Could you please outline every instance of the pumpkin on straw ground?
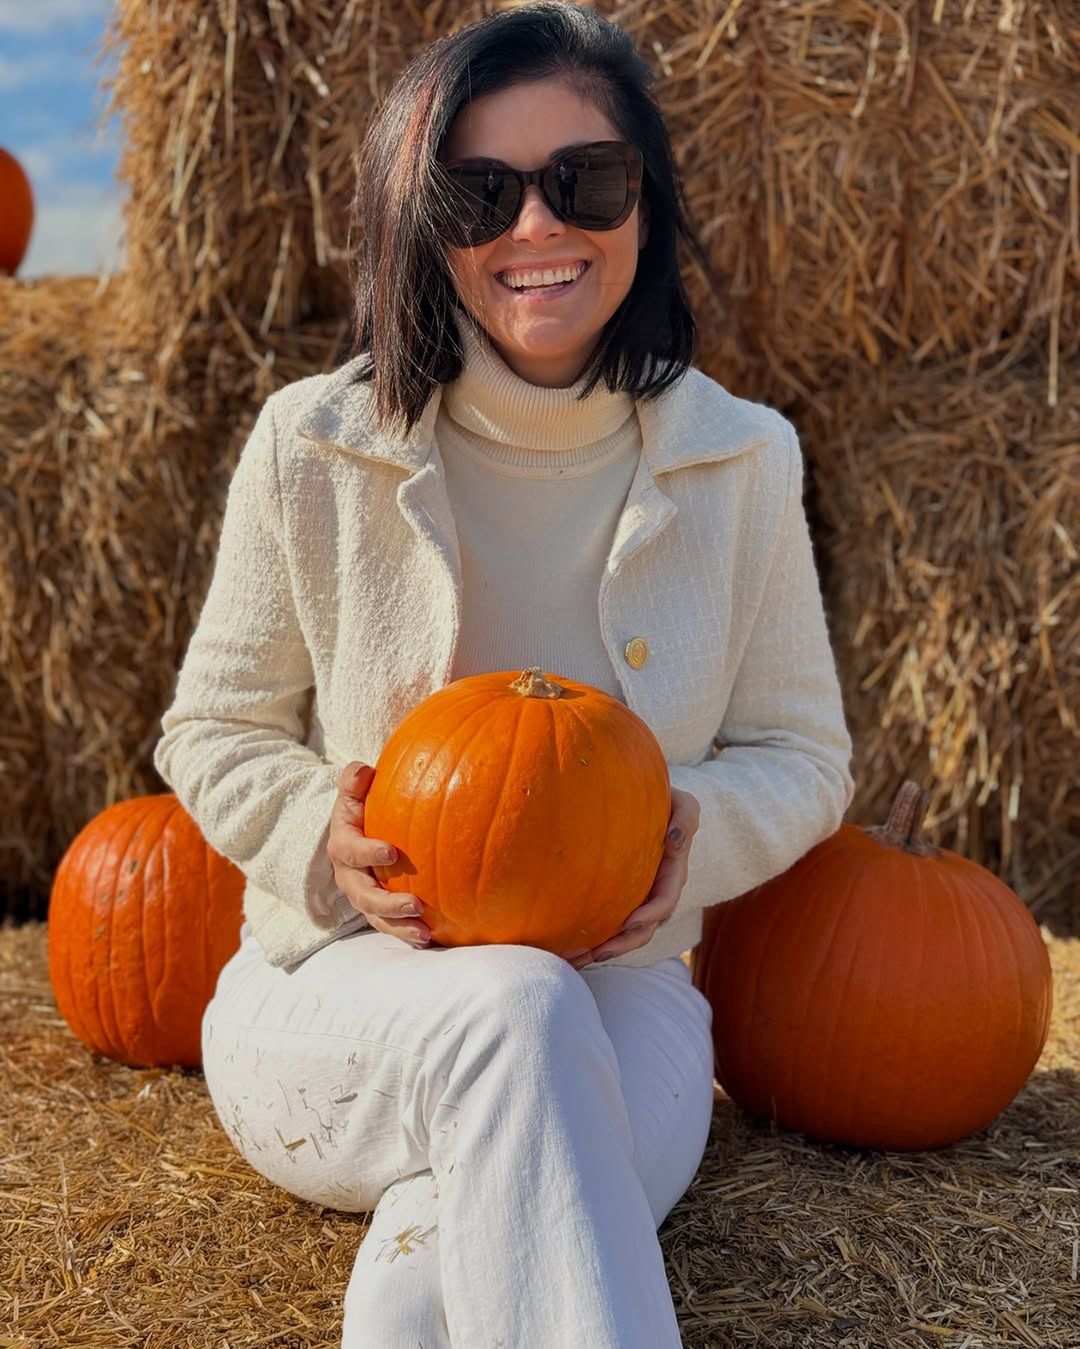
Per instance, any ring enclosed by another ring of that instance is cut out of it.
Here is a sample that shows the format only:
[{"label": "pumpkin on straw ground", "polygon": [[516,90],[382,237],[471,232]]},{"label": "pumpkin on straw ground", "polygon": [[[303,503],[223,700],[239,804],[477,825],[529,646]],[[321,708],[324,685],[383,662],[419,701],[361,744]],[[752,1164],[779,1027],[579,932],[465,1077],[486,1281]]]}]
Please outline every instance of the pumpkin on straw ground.
[{"label": "pumpkin on straw ground", "polygon": [[133,798],[114,804],[89,821],[73,840],[57,868],[51,892],[47,926],[49,977],[59,1010],[73,1033],[95,1052],[133,1067],[201,1067],[201,1021],[222,967],[240,945],[244,873],[210,847],[191,817],[172,792]]},{"label": "pumpkin on straw ground", "polygon": [[736,899],[707,910],[692,977],[712,1005],[716,1076],[730,1097],[753,1115],[825,1141],[890,1150],[928,1149],[950,1144],[986,1126],[1012,1101],[1036,1065],[1048,1035],[1052,1001],[1051,967],[1045,942],[1033,917],[1017,895],[987,870],[954,852],[933,846],[919,833],[929,795],[913,782],[903,783],[884,826],[844,825],[781,875]]},{"label": "pumpkin on straw ground", "polygon": [[384,889],[417,895],[434,942],[446,946],[498,943],[527,944],[567,956],[607,941],[648,895],[662,856],[671,810],[670,780],[664,754],[650,727],[626,705],[594,686],[533,668],[459,678],[421,701],[397,726],[381,752],[365,803],[364,833],[390,842],[399,851],[396,863],[372,868]]}]

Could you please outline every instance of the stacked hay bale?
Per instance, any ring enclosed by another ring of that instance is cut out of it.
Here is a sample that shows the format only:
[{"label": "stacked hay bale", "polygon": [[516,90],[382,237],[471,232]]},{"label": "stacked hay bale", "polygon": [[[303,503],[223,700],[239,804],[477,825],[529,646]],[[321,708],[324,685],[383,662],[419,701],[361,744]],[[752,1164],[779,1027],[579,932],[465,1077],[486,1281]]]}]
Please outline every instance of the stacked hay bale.
[{"label": "stacked hay bale", "polygon": [[10,601],[0,625],[0,663],[11,713],[0,733],[0,756],[12,769],[0,855],[0,914],[44,917],[55,865],[81,825],[115,800],[162,788],[149,757],[212,571],[228,483],[261,401],[286,382],[336,365],[348,347],[351,328],[345,233],[354,152],[383,89],[420,38],[417,24],[402,25],[381,1],[309,4],[302,19],[274,3],[267,7],[228,0],[211,12],[171,3],[147,7],[123,0],[113,9],[102,52],[117,58],[104,117],[119,113],[126,142],[118,175],[129,191],[124,211],[127,259],[124,271],[101,284],[94,278],[0,279],[0,422],[10,494],[0,506],[0,590]]},{"label": "stacked hay bale", "polygon": [[858,748],[859,806],[863,819],[885,819],[895,783],[914,776],[934,795],[937,840],[980,862],[1012,884],[1039,919],[1075,933],[1080,917],[1080,800],[1075,789],[1078,740],[1076,693],[1080,680],[1080,397],[1071,383],[1053,408],[1046,403],[1048,372],[1043,362],[1033,359],[972,375],[958,366],[922,370],[898,360],[856,370],[845,387],[828,391],[826,414],[810,409],[801,420],[814,453],[826,593],[851,731]]},{"label": "stacked hay bale", "polygon": [[[629,31],[651,61],[710,275],[689,256],[683,271],[702,328],[698,365],[734,391],[782,407],[802,433],[826,594],[856,747],[854,820],[874,819],[902,775],[918,775],[933,793],[930,831],[998,872],[1049,920],[1064,914],[1076,859],[1076,803],[1067,769],[1077,730],[1069,708],[1076,647],[1075,523],[1076,403],[1065,372],[1079,348],[1078,140],[1072,111],[1080,36],[1075,8],[1048,0],[1017,1],[992,14],[904,0],[890,6],[693,1],[648,8],[629,0],[597,6]],[[20,465],[50,463],[37,518],[62,518],[62,478],[77,462],[100,494],[73,507],[64,557],[33,552],[24,530],[6,561],[25,601],[19,639],[20,758],[30,775],[11,815],[14,871],[43,885],[76,825],[120,796],[161,789],[148,756],[210,574],[228,479],[259,404],[276,386],[342,360],[351,342],[350,207],[354,158],[371,115],[403,63],[423,43],[505,3],[388,6],[379,0],[309,0],[301,7],[228,0],[210,8],[118,0],[105,45],[118,58],[110,105],[125,125],[127,267],[70,334],[59,307],[47,322],[71,352],[77,400],[46,378],[13,432]],[[93,584],[101,593],[78,649],[56,634]],[[52,736],[81,772],[31,766]],[[110,702],[88,669],[137,671]],[[26,364],[55,368],[31,343],[15,347]],[[113,510],[108,545],[93,521]]]}]

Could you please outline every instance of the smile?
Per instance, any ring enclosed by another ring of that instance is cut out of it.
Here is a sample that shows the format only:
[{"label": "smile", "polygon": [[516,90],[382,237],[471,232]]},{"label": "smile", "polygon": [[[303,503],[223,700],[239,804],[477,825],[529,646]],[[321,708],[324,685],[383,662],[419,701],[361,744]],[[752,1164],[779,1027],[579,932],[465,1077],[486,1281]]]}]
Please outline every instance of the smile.
[{"label": "smile", "polygon": [[566,294],[577,285],[583,275],[588,271],[590,264],[584,261],[573,266],[512,272],[513,280],[508,280],[505,273],[496,274],[496,279],[502,287],[522,297],[552,298]]}]

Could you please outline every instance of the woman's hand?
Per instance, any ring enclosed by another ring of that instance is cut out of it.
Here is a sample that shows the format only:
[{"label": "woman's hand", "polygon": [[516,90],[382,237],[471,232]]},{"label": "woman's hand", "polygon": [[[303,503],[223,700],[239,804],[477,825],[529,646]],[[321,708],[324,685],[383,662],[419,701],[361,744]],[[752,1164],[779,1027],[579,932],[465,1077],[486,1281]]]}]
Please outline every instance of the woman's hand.
[{"label": "woman's hand", "polygon": [[[390,864],[397,858],[396,850],[381,840],[367,837],[363,831],[364,805],[375,771],[372,766],[353,761],[342,769],[337,781],[339,793],[332,810],[327,851],[333,864],[335,883],[357,910],[365,916],[372,927],[422,948],[430,944],[430,929],[422,919],[409,916],[409,906],[414,905],[412,913],[421,914],[423,905],[414,895],[387,891],[378,885],[371,867],[376,864]],[[388,856],[379,855],[382,848],[390,848]]]},{"label": "woman's hand", "polygon": [[621,930],[599,946],[571,957],[569,961],[577,970],[590,963],[622,955],[645,945],[651,940],[660,924],[674,912],[688,876],[688,858],[691,842],[700,825],[700,802],[690,793],[672,787],[672,809],[664,851],[650,892],[643,903],[628,915]]}]

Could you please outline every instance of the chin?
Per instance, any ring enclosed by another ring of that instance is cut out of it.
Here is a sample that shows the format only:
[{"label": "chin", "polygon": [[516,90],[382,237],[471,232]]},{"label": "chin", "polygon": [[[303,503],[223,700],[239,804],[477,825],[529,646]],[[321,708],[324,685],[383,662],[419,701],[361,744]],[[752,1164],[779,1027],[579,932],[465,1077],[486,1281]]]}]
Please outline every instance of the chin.
[{"label": "chin", "polygon": [[520,333],[503,336],[496,334],[495,340],[523,355],[556,356],[568,354],[578,350],[585,344],[594,342],[600,335],[601,329],[563,329],[553,322],[538,321],[528,325]]}]

